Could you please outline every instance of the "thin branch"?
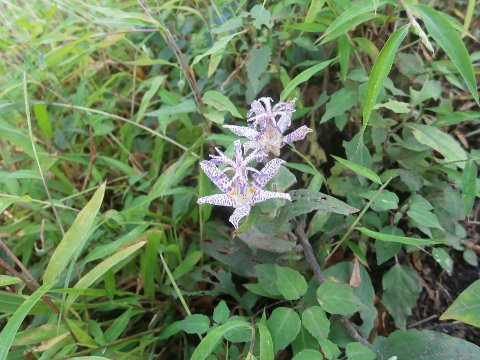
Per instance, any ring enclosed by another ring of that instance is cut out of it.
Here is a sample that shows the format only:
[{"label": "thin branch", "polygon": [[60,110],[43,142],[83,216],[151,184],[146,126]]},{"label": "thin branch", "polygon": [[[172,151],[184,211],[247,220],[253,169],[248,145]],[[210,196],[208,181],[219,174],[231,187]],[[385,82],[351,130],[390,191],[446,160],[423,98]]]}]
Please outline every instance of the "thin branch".
[{"label": "thin branch", "polygon": [[[301,243],[305,256],[307,262],[314,273],[318,283],[321,285],[325,280],[323,273],[316,259],[311,245],[305,232],[305,228],[306,224],[304,219],[300,220],[302,221],[294,220],[295,226],[295,232],[300,243]],[[344,317],[340,317],[340,321],[344,324],[347,331],[352,338],[356,341],[368,347],[371,346],[367,339],[363,338],[358,331],[357,331],[348,318]]]}]

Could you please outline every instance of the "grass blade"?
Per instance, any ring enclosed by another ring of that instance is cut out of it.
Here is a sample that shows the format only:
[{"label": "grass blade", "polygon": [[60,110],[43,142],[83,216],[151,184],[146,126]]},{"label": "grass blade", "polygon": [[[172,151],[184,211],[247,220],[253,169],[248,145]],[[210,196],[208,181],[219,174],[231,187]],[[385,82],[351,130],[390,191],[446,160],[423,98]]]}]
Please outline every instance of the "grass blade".
[{"label": "grass blade", "polygon": [[390,242],[394,242],[401,243],[407,245],[415,245],[422,246],[438,244],[443,244],[447,242],[444,240],[427,239],[415,238],[411,238],[400,236],[382,233],[373,231],[363,227],[357,227],[356,229],[362,233],[372,238],[379,240]]},{"label": "grass blade", "polygon": [[473,160],[469,160],[466,164],[462,176],[462,198],[467,216],[470,217],[473,208],[476,192],[477,168]]},{"label": "grass blade", "polygon": [[[85,289],[89,287],[109,270],[118,263],[134,253],[139,249],[146,244],[146,240],[142,240],[119,251],[113,255],[103,261],[96,266],[85,275],[75,284],[74,289]],[[65,308],[68,309],[73,303],[80,294],[78,293],[74,293],[69,295],[65,302]]]},{"label": "grass blade", "polygon": [[419,13],[426,27],[428,32],[445,52],[451,60],[465,81],[469,90],[476,102],[480,106],[474,69],[468,52],[460,36],[444,15],[428,6],[421,4],[412,6],[412,8]]},{"label": "grass blade", "polygon": [[380,185],[382,184],[380,177],[375,173],[371,170],[365,167],[348,160],[335,156],[331,156],[336,160],[342,165],[348,168],[353,171],[359,175],[367,178],[376,183]]},{"label": "grass blade", "polygon": [[21,324],[30,311],[34,306],[41,298],[51,287],[53,283],[46,283],[38,289],[27,299],[23,302],[21,306],[17,309],[0,334],[0,360],[4,360],[6,359],[15,336]]},{"label": "grass blade", "polygon": [[302,83],[305,82],[318,72],[322,70],[332,63],[336,59],[331,59],[333,60],[328,60],[315,65],[305,70],[298,75],[286,85],[280,96],[280,101],[284,101],[295,88]]},{"label": "grass blade", "polygon": [[368,123],[372,111],[380,91],[390,71],[393,64],[394,57],[400,45],[408,32],[410,25],[405,25],[394,32],[383,47],[371,71],[364,102],[362,132],[364,131]]},{"label": "grass blade", "polygon": [[243,320],[233,320],[221,325],[209,332],[207,336],[203,339],[197,347],[192,355],[191,360],[202,360],[207,358],[213,351],[226,332],[230,330],[244,327],[245,328],[250,328],[250,324]]},{"label": "grass blade", "polygon": [[48,264],[44,274],[44,282],[54,282],[65,269],[70,261],[75,258],[89,237],[94,221],[102,203],[105,191],[105,183],[96,190],[92,198],[77,216],[74,222],[63,238],[53,254]]}]

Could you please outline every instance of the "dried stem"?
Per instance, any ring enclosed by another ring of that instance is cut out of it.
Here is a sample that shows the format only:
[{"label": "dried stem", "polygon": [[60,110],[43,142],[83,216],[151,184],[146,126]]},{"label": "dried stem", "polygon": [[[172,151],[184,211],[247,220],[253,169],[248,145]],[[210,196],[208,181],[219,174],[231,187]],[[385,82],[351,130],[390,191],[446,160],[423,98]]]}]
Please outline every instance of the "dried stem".
[{"label": "dried stem", "polygon": [[[312,269],[319,284],[320,285],[326,280],[319,265],[316,259],[311,245],[306,235],[305,230],[306,225],[304,220],[299,221],[295,220],[295,232],[298,239],[302,246],[305,256],[305,258],[311,269]],[[348,333],[355,341],[359,342],[364,345],[369,347],[371,346],[367,339],[363,338],[355,328],[352,324],[349,319],[345,317],[341,317],[340,320],[345,326]]]}]

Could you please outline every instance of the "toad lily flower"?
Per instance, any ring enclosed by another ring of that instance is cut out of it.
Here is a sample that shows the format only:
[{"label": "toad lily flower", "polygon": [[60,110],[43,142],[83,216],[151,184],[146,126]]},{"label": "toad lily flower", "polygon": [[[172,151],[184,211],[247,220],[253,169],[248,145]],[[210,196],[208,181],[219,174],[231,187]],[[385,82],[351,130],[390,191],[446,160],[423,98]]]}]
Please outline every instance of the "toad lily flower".
[{"label": "toad lily flower", "polygon": [[[272,198],[277,198],[291,201],[290,195],[286,193],[267,191],[262,189],[269,180],[277,173],[284,161],[280,159],[274,159],[270,161],[259,171],[247,166],[256,154],[255,150],[244,160],[240,141],[236,140],[234,144],[235,154],[235,161],[225,156],[221,151],[217,150],[220,156],[212,156],[213,160],[205,160],[200,162],[201,168],[211,180],[223,193],[202,197],[197,200],[197,204],[208,204],[234,207],[235,209],[229,220],[237,229],[239,221],[250,213],[251,206]],[[223,170],[220,170],[215,163],[225,163],[229,166]],[[250,182],[248,178],[248,169],[253,172],[253,180]],[[224,173],[232,170],[234,174],[231,179]]]},{"label": "toad lily flower", "polygon": [[[295,99],[289,102],[281,102],[271,107],[272,98],[264,97],[252,102],[251,108],[247,114],[247,121],[252,122],[251,127],[247,127],[232,125],[223,125],[237,135],[245,137],[251,140],[244,144],[245,149],[258,149],[256,156],[258,161],[261,161],[269,152],[276,156],[280,156],[280,149],[288,143],[296,141],[303,140],[308,133],[313,131],[305,125],[301,127],[285,136],[283,134],[291,124],[291,118],[294,111],[294,107]],[[258,125],[259,130],[256,129]]]}]

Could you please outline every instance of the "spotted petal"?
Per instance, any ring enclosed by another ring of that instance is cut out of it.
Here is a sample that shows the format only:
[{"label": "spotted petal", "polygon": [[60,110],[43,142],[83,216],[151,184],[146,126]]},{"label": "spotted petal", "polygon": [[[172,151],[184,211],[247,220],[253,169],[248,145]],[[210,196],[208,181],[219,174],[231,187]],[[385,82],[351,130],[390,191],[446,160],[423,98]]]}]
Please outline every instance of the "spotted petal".
[{"label": "spotted petal", "polygon": [[276,192],[261,190],[257,190],[253,196],[252,198],[252,202],[253,204],[265,201],[266,200],[275,198],[289,200],[287,201],[291,201],[290,195],[286,193]]},{"label": "spotted petal", "polygon": [[198,204],[208,204],[222,206],[235,206],[235,201],[229,195],[225,194],[214,194],[216,195],[211,195],[199,198],[197,201]]},{"label": "spotted petal", "polygon": [[281,133],[284,133],[287,128],[291,125],[291,120],[293,112],[295,112],[294,106],[296,99],[295,97],[294,99],[289,102],[281,102],[277,104],[274,106],[273,111],[275,114],[280,115],[280,118],[277,123],[277,127],[278,127]]},{"label": "spotted petal", "polygon": [[281,159],[275,158],[270,161],[262,168],[258,174],[256,172],[253,176],[253,180],[252,183],[256,189],[260,189],[264,187],[266,183],[272,179],[275,174],[279,171],[280,167],[285,161]]},{"label": "spotted petal", "polygon": [[229,192],[232,188],[231,181],[223,172],[219,170],[215,164],[210,161],[205,160],[200,162],[200,166],[205,173],[216,186],[224,193]]},{"label": "spotted petal", "polygon": [[247,127],[232,125],[224,125],[223,127],[228,129],[238,136],[242,136],[247,138],[251,140],[254,140],[259,134],[259,132],[254,129]]},{"label": "spotted petal", "polygon": [[303,140],[307,134],[314,131],[306,126],[302,126],[289,134],[283,137],[282,142],[283,145],[292,142],[296,141]]},{"label": "spotted petal", "polygon": [[230,223],[232,223],[235,228],[238,228],[238,224],[241,219],[247,216],[250,212],[251,207],[249,205],[236,208],[232,214],[229,219]]}]

